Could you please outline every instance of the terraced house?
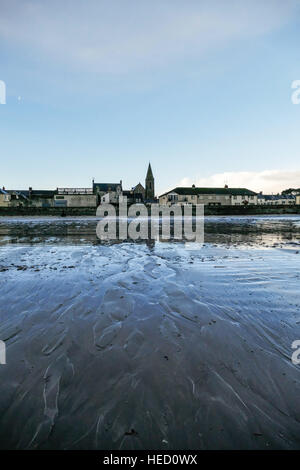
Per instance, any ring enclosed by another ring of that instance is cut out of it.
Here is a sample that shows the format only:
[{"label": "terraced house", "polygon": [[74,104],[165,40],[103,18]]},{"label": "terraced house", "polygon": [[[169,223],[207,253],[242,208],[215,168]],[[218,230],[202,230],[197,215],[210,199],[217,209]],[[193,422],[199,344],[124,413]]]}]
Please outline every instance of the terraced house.
[{"label": "terraced house", "polygon": [[6,191],[5,188],[1,189],[0,190],[0,207],[8,207],[10,203],[10,196],[7,191]]},{"label": "terraced house", "polygon": [[159,196],[159,203],[163,205],[182,204],[202,204],[210,206],[233,205],[257,205],[258,201],[258,194],[245,188],[229,188],[227,185],[222,188],[207,188],[195,187],[194,185],[191,187],[177,187]]},{"label": "terraced house", "polygon": [[296,203],[296,196],[291,194],[287,194],[269,195],[265,195],[261,193],[258,196],[258,204],[261,205],[295,205]]}]

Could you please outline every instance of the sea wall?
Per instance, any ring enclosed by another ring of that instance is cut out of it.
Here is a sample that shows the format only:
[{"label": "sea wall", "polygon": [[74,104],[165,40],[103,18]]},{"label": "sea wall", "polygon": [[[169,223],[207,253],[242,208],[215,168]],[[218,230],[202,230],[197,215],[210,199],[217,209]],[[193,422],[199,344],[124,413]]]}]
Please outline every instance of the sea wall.
[{"label": "sea wall", "polygon": [[0,207],[0,217],[3,216],[57,216],[96,216],[96,207],[80,207],[76,208],[60,207]]},{"label": "sea wall", "polygon": [[236,216],[245,215],[271,215],[294,214],[300,214],[300,205],[287,206],[283,205],[274,206],[262,205],[250,205],[248,206],[205,206],[205,215],[221,215],[219,216],[228,215],[238,215]]},{"label": "sea wall", "polygon": [[[239,216],[243,215],[247,216],[252,215],[272,215],[295,214],[300,214],[300,205],[288,206],[280,205],[282,206],[205,206],[205,215],[217,215],[224,216],[228,215],[233,216]],[[0,207],[0,217],[3,216],[96,216],[96,207],[66,207],[62,208],[58,207]],[[195,213],[195,206],[193,209],[193,213]]]}]

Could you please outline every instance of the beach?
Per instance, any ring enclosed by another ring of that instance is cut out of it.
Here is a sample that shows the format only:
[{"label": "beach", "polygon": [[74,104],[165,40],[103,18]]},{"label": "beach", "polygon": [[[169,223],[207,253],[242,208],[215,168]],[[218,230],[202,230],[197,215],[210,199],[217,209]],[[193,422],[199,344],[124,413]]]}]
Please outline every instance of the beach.
[{"label": "beach", "polygon": [[0,366],[1,387],[0,400],[0,449],[184,449],[300,449],[300,366],[292,363],[292,342],[300,339],[300,216],[254,217],[207,217],[204,246],[193,249],[181,242],[97,243],[94,218],[63,219],[55,218],[0,218],[0,339],[6,343],[8,364]]}]

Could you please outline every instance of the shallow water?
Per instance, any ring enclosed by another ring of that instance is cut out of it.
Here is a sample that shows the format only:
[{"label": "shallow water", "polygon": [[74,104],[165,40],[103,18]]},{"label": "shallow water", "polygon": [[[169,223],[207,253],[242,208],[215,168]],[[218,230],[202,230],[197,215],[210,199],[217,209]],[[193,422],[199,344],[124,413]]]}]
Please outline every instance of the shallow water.
[{"label": "shallow water", "polygon": [[[96,235],[96,228],[98,220],[94,217],[63,218],[59,217],[1,217],[0,222],[0,245],[13,244],[61,244],[65,245],[94,244],[101,243]],[[300,216],[261,216],[239,217],[218,217],[210,216],[205,218],[205,241],[209,243],[236,244],[257,245],[293,242],[300,243]]]},{"label": "shallow water", "polygon": [[95,236],[96,221],[90,218],[70,219],[0,219],[0,337],[7,345],[7,365],[0,365],[1,388],[0,401],[0,448],[20,449],[300,449],[300,367],[291,362],[291,343],[300,337],[300,266],[299,241],[300,217],[288,217],[206,218],[205,245],[200,249],[189,249],[182,243],[133,243],[99,244]]}]

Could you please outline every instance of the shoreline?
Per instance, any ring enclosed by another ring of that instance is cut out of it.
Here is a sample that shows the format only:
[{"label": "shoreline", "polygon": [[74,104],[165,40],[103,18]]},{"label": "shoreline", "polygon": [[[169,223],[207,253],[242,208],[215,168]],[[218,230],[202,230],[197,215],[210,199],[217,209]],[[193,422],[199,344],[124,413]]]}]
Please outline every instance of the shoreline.
[{"label": "shoreline", "polygon": [[[270,206],[205,206],[204,213],[205,216],[238,216],[283,215],[296,215],[300,214],[300,205],[287,206],[281,205],[276,207]],[[67,207],[63,209],[59,208],[49,207],[0,207],[0,221],[2,217],[12,217],[16,216],[21,217],[31,216],[40,217],[46,216],[63,217],[96,217],[96,208],[86,207]],[[196,208],[193,206],[193,215],[196,215]]]}]

